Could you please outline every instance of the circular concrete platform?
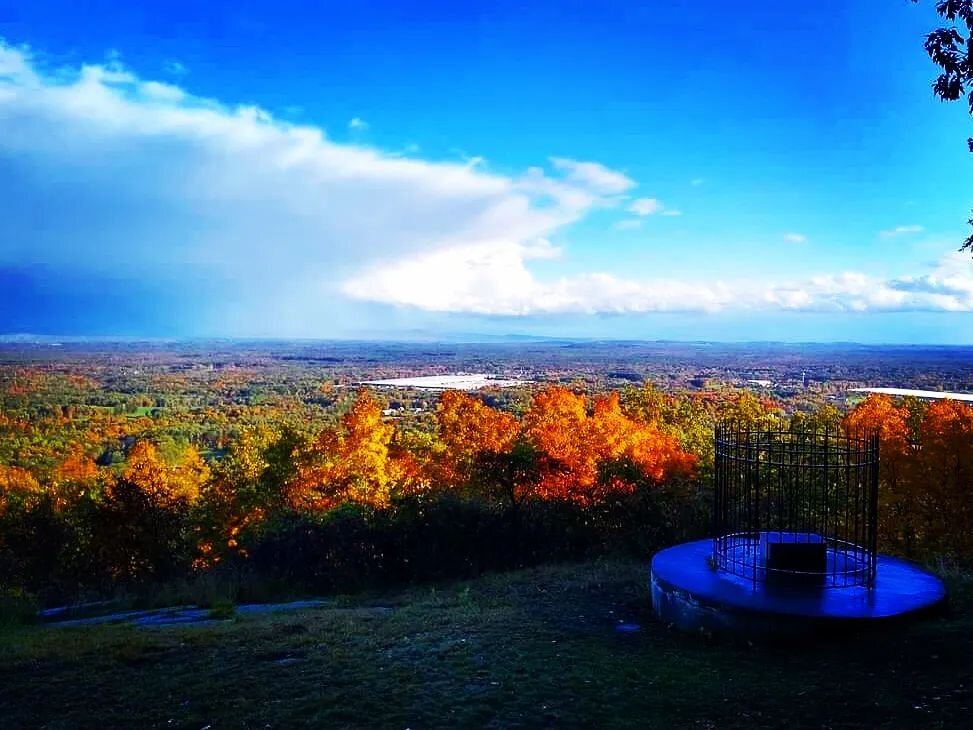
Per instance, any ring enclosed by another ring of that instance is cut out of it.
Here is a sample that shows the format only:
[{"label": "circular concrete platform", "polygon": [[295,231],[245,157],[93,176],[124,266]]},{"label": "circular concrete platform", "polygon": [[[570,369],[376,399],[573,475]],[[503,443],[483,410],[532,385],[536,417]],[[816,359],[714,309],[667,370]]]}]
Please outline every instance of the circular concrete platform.
[{"label": "circular concrete platform", "polygon": [[650,574],[653,608],[660,619],[688,632],[708,632],[749,637],[794,637],[841,629],[852,629],[926,612],[942,603],[946,595],[945,586],[939,578],[911,563],[887,556],[879,555],[874,588],[850,587],[792,590],[772,589],[712,567],[713,541],[708,539],[682,544],[659,552],[653,557]]}]

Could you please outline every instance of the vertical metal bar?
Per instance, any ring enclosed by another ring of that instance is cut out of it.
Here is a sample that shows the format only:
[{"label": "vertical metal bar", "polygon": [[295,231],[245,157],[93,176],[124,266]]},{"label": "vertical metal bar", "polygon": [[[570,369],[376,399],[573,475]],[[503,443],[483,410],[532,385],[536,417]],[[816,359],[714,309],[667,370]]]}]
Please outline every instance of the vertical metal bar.
[{"label": "vertical metal bar", "polygon": [[[842,546],[844,559],[843,568],[847,571],[848,566],[848,546],[844,540],[846,536],[846,516],[844,511],[847,507],[847,490],[842,488],[843,466],[847,461],[845,450],[848,444],[841,439],[840,430],[836,429],[833,438],[833,448],[835,456],[833,470],[832,479],[829,483],[832,493],[831,509],[832,513],[832,535],[836,551],[838,546]],[[838,552],[833,555],[834,568],[837,581],[838,559]],[[842,573],[842,585],[847,583],[847,572]]]},{"label": "vertical metal bar", "polygon": [[[838,528],[835,508],[837,503],[833,487],[832,480],[836,465],[840,458],[835,449],[836,444],[832,441],[830,426],[825,424],[825,443],[824,447],[825,461],[824,490],[824,503],[822,517],[822,538],[824,542],[826,559],[825,568],[829,581],[832,586],[836,585],[838,564],[834,550],[839,546],[835,538]],[[829,563],[827,558],[830,545],[832,559]]]},{"label": "vertical metal bar", "polygon": [[754,496],[753,527],[758,540],[759,540],[762,526],[761,513],[762,492],[761,467],[761,453],[763,449],[763,441],[762,434],[759,429],[756,432],[753,459],[754,457],[753,470]]},{"label": "vertical metal bar", "polygon": [[844,548],[843,544],[838,541],[841,529],[840,522],[839,506],[840,495],[837,488],[837,476],[840,472],[841,455],[839,442],[836,436],[832,434],[830,426],[826,426],[827,433],[826,440],[828,444],[827,452],[828,468],[826,478],[826,513],[827,527],[826,546],[829,541],[832,546],[831,572],[832,576],[832,585],[837,585],[839,564],[837,551],[840,544]]},{"label": "vertical metal bar", "polygon": [[878,466],[880,462],[880,448],[879,437],[877,433],[872,436],[872,445],[873,456],[870,460],[872,475],[871,483],[869,526],[870,566],[870,586],[874,586],[877,566],[877,530],[878,508],[878,495],[879,475]]},{"label": "vertical metal bar", "polygon": [[[729,502],[727,510],[728,512],[728,530],[731,535],[736,532],[737,520],[737,513],[739,506],[736,494],[736,482],[737,458],[736,449],[737,439],[736,424],[733,422],[728,430],[727,438],[728,442],[727,446],[728,456],[727,468],[729,469],[728,478],[728,488]],[[732,537],[727,543],[728,551],[732,546]]]},{"label": "vertical metal bar", "polygon": [[[748,534],[752,537],[755,520],[754,513],[755,508],[754,491],[754,436],[752,430],[748,428],[746,444],[746,460],[747,466],[745,487],[746,491],[746,527]],[[756,554],[752,549],[747,551],[747,561],[752,570],[752,581],[755,589],[757,581]],[[752,547],[752,543],[748,543],[748,547]]]},{"label": "vertical metal bar", "polygon": [[[858,547],[859,561],[864,562],[864,566],[867,571],[867,549],[866,541],[862,539],[862,527],[865,522],[863,511],[864,510],[866,486],[862,478],[862,470],[861,443],[856,429],[855,435],[854,450],[853,486],[855,490],[854,499],[854,536],[855,542]],[[867,572],[863,579],[867,583]]]},{"label": "vertical metal bar", "polygon": [[794,499],[797,487],[795,466],[794,463],[795,451],[793,433],[786,434],[787,446],[787,476],[788,482],[786,486],[787,491],[786,516],[786,524],[789,530],[793,530],[794,520]]},{"label": "vertical metal bar", "polygon": [[870,485],[870,470],[867,443],[863,438],[859,429],[856,436],[856,539],[861,548],[861,554],[865,570],[864,582],[867,584],[869,580],[870,560],[870,545],[867,537],[869,518],[868,509]]},{"label": "vertical metal bar", "polygon": [[717,423],[714,428],[714,490],[713,513],[711,528],[713,532],[713,556],[715,560],[719,553],[719,545],[718,541],[722,525],[721,512],[721,493],[722,487],[721,474],[722,468],[721,445],[721,424]]},{"label": "vertical metal bar", "polygon": [[870,507],[871,474],[872,470],[870,442],[866,434],[859,430],[857,434],[857,440],[856,445],[858,453],[857,458],[858,503],[858,510],[860,517],[859,531],[857,538],[861,546],[866,573],[864,579],[865,584],[869,584],[871,580],[871,555],[872,551],[869,535],[869,526],[871,518]]},{"label": "vertical metal bar", "polygon": [[811,524],[811,509],[815,496],[816,487],[815,483],[816,469],[815,436],[813,429],[810,438],[806,443],[808,446],[810,462],[808,472],[808,492],[804,510],[804,519],[802,529],[802,538],[807,535],[810,530]]},{"label": "vertical metal bar", "polygon": [[806,432],[802,437],[802,449],[807,454],[808,466],[803,472],[805,494],[801,506],[801,519],[799,533],[801,536],[807,532],[809,522],[808,507],[812,498],[813,488],[813,466],[814,462],[813,447],[810,443],[810,432]]},{"label": "vertical metal bar", "polygon": [[[845,511],[842,538],[854,545],[855,568],[857,572],[860,566],[860,559],[857,536],[857,529],[858,517],[857,502],[858,490],[852,491],[851,473],[852,453],[852,442],[847,434],[845,434],[844,453],[845,460],[844,469],[844,503]],[[848,510],[852,511],[855,526],[853,531],[848,529],[851,523]],[[857,582],[857,573],[853,582]],[[847,579],[844,584],[847,585]]]},{"label": "vertical metal bar", "polygon": [[[733,518],[733,529],[734,537],[731,546],[734,550],[733,557],[737,558],[736,548],[739,540],[738,534],[741,522],[741,511],[743,507],[740,490],[741,442],[740,425],[738,421],[734,425],[733,443],[732,480]],[[734,572],[740,573],[740,564],[734,564]]]},{"label": "vertical metal bar", "polygon": [[778,516],[777,525],[779,536],[782,535],[784,520],[783,516],[784,506],[783,502],[784,496],[783,476],[784,472],[784,446],[783,423],[781,422],[778,427],[778,437],[777,478],[777,508]]},{"label": "vertical metal bar", "polygon": [[817,531],[826,542],[828,538],[829,516],[830,467],[829,432],[825,425],[823,437],[823,469],[822,492],[822,502],[820,518],[820,524]]}]

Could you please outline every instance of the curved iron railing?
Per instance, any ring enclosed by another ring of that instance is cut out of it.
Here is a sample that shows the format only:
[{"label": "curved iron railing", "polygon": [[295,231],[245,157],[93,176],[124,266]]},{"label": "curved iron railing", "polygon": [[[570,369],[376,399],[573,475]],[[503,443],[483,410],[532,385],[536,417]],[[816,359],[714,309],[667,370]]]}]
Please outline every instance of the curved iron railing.
[{"label": "curved iron railing", "polygon": [[715,437],[714,559],[718,568],[755,583],[826,587],[873,586],[875,577],[877,524],[879,447],[877,434],[854,434],[834,429],[792,429],[785,423],[759,428],[728,421],[717,426]]}]

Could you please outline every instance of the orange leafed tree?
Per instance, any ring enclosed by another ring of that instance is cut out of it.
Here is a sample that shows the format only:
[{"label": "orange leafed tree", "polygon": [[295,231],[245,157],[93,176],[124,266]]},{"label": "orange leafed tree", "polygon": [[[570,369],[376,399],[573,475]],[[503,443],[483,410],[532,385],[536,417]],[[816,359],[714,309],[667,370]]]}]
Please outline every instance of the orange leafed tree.
[{"label": "orange leafed tree", "polygon": [[597,455],[592,447],[586,399],[566,388],[554,386],[543,390],[536,395],[524,418],[524,430],[527,441],[548,459],[537,488],[538,497],[571,500],[579,502],[588,502],[593,496],[592,491],[597,479]]},{"label": "orange leafed tree", "polygon": [[913,498],[922,519],[916,525],[925,551],[942,556],[959,557],[973,552],[973,512],[970,490],[973,479],[973,407],[954,400],[942,400],[930,404],[926,410],[919,429],[919,443],[915,455],[915,467],[911,474]]},{"label": "orange leafed tree", "polygon": [[486,406],[480,399],[460,392],[444,392],[437,413],[442,450],[441,467],[443,481],[456,486],[466,485],[499,492],[514,509],[527,497],[573,501],[585,505],[605,498],[611,492],[633,492],[636,480],[620,478],[618,469],[611,478],[604,478],[602,466],[623,461],[635,468],[640,480],[661,481],[673,476],[692,474],[696,458],[681,448],[677,438],[662,431],[657,425],[632,419],[622,411],[617,393],[596,400],[591,413],[585,396],[555,385],[538,392],[521,422],[512,415]]},{"label": "orange leafed tree", "polygon": [[675,437],[662,431],[657,424],[638,421],[626,416],[621,408],[618,394],[614,393],[597,399],[589,417],[585,397],[562,387],[552,387],[538,393],[524,419],[527,439],[551,460],[551,468],[546,469],[538,488],[541,497],[569,500],[584,504],[602,499],[612,492],[632,492],[637,486],[631,479],[622,479],[617,474],[606,480],[601,475],[603,467],[622,461],[634,466],[644,480],[659,482],[677,476],[690,476],[697,462],[694,456],[683,450]]},{"label": "orange leafed tree", "polygon": [[93,491],[98,481],[99,475],[99,470],[93,459],[87,455],[79,445],[75,445],[53,473],[51,483],[54,501],[56,509],[62,509],[75,502],[83,495]]},{"label": "orange leafed tree", "polygon": [[645,477],[652,481],[658,482],[676,477],[690,477],[694,471],[698,457],[684,450],[674,435],[664,432],[657,422],[644,423],[630,418],[623,413],[618,394],[613,393],[596,400],[591,425],[591,445],[601,461],[626,459],[640,470]]},{"label": "orange leafed tree", "polygon": [[438,479],[440,471],[437,467],[442,448],[435,435],[425,432],[396,430],[389,446],[389,476],[395,492],[401,495],[417,496],[429,493],[435,485],[443,483]]},{"label": "orange leafed tree", "polygon": [[880,442],[880,500],[879,535],[885,547],[915,557],[953,557],[962,559],[973,551],[973,506],[970,499],[970,485],[973,481],[973,408],[966,404],[951,400],[942,400],[926,405],[907,401],[900,405],[885,395],[871,395],[844,419],[847,429],[878,432]]},{"label": "orange leafed tree", "polygon": [[510,452],[518,435],[519,424],[516,418],[510,414],[491,408],[478,399],[458,391],[445,391],[441,396],[437,412],[438,431],[442,448],[440,464],[442,473],[437,476],[453,487],[468,480],[479,454],[501,454]]},{"label": "orange leafed tree", "polygon": [[864,434],[878,433],[883,450],[890,455],[900,456],[907,453],[910,435],[908,423],[909,411],[905,408],[896,404],[891,397],[883,394],[871,394],[845,417],[844,426],[850,431]]},{"label": "orange leafed tree", "polygon": [[879,437],[880,459],[880,497],[879,536],[883,543],[890,547],[912,554],[917,538],[917,518],[918,506],[912,480],[909,473],[912,463],[912,449],[908,409],[895,403],[890,396],[879,394],[872,394],[845,417],[844,426],[850,433],[862,435],[877,433]]},{"label": "orange leafed tree", "polygon": [[715,456],[713,432],[715,422],[724,415],[718,415],[719,408],[712,393],[677,394],[663,392],[649,381],[645,381],[640,388],[626,388],[621,398],[623,412],[634,420],[653,425],[664,433],[675,437],[683,450],[696,456],[694,470],[697,474],[712,474]]},{"label": "orange leafed tree", "polygon": [[75,482],[84,484],[93,481],[98,475],[98,469],[93,459],[87,455],[81,447],[76,445],[56,469],[54,476],[55,482]]},{"label": "orange leafed tree", "polygon": [[491,408],[475,397],[456,391],[447,391],[442,394],[437,411],[439,446],[438,458],[431,463],[433,481],[452,489],[464,489],[477,495],[506,505],[513,515],[517,514],[520,506],[532,493],[537,481],[536,456],[521,439],[521,425],[513,415]]}]

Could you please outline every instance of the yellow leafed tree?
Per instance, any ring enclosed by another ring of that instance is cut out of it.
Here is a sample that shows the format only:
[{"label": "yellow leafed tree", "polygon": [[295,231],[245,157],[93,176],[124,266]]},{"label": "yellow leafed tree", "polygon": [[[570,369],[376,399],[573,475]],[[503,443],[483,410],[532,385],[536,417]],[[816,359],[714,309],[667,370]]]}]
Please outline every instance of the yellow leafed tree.
[{"label": "yellow leafed tree", "polygon": [[152,443],[145,441],[139,441],[130,449],[122,479],[134,485],[154,502],[160,505],[172,505],[179,501],[190,503],[197,499],[204,484],[209,477],[209,470],[194,447],[190,447],[186,452],[181,463],[175,467],[169,466]]},{"label": "yellow leafed tree", "polygon": [[29,505],[41,497],[41,488],[37,480],[28,470],[14,466],[8,466],[0,464],[0,515],[4,514],[9,506],[14,503]]},{"label": "yellow leafed tree", "polygon": [[340,429],[325,429],[305,448],[298,453],[298,467],[288,489],[290,500],[295,507],[313,510],[329,510],[347,501],[378,507],[389,504],[394,471],[390,462],[390,444],[395,429],[383,421],[381,409],[369,393],[361,389],[350,411],[343,417]]}]

